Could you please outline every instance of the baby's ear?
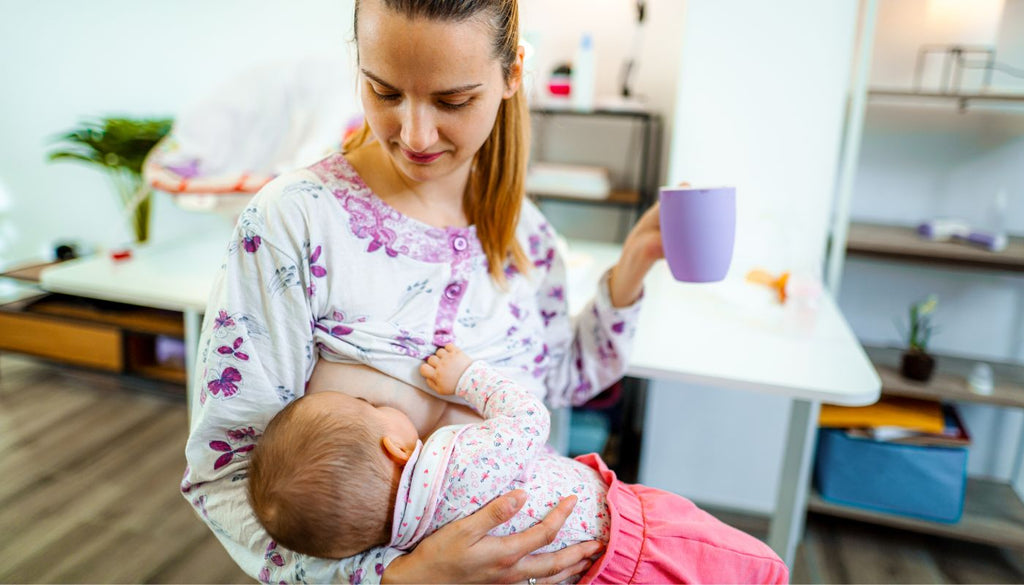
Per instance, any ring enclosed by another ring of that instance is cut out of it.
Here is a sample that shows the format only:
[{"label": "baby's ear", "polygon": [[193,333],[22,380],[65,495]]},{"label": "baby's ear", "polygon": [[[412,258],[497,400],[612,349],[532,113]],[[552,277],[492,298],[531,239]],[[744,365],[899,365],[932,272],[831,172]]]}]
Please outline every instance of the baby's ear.
[{"label": "baby's ear", "polygon": [[381,440],[382,447],[390,459],[400,466],[405,466],[411,456],[411,451],[406,448],[401,446],[389,436],[385,436]]}]

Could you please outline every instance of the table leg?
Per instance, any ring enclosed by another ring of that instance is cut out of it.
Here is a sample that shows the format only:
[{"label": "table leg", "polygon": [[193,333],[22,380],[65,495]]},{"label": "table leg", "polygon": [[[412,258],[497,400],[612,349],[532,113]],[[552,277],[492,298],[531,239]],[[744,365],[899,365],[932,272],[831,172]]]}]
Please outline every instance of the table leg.
[{"label": "table leg", "polygon": [[191,423],[194,404],[193,395],[193,381],[195,363],[198,347],[201,322],[201,315],[199,311],[192,309],[186,309],[183,314],[184,324],[185,363],[186,373],[186,395],[187,411],[189,415],[189,422]]},{"label": "table leg", "polygon": [[786,444],[775,510],[769,532],[768,543],[790,568],[795,560],[796,547],[803,534],[806,511],[807,498],[810,482],[810,474],[817,435],[817,425],[820,408],[820,402],[794,399],[791,404]]}]

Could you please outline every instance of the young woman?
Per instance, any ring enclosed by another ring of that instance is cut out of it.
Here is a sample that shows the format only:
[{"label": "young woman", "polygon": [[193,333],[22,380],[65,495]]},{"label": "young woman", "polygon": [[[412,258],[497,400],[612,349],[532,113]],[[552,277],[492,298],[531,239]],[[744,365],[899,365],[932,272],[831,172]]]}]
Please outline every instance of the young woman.
[{"label": "young woman", "polygon": [[[304,389],[313,374],[320,380],[343,379],[368,401],[397,407],[410,416],[421,435],[466,416],[465,407],[449,406],[427,391],[418,367],[436,348],[455,342],[556,406],[583,403],[622,376],[626,367],[644,274],[662,254],[656,207],[643,216],[626,240],[620,261],[606,274],[593,301],[574,324],[567,312],[564,263],[556,248],[554,232],[534,206],[524,200],[528,114],[522,90],[517,0],[356,0],[355,17],[360,89],[367,124],[337,153],[306,169],[281,176],[258,193],[239,221],[208,306],[196,366],[198,405],[186,450],[188,465],[181,489],[241,567],[262,581],[557,582],[584,571],[601,546],[588,542],[544,555],[528,554],[551,541],[573,507],[565,499],[538,525],[514,536],[490,537],[486,532],[510,518],[526,500],[515,491],[426,538],[410,554],[379,548],[338,562],[298,555],[279,547],[262,530],[245,498],[247,454],[270,419]],[[371,368],[405,384],[383,384],[368,374]]]}]

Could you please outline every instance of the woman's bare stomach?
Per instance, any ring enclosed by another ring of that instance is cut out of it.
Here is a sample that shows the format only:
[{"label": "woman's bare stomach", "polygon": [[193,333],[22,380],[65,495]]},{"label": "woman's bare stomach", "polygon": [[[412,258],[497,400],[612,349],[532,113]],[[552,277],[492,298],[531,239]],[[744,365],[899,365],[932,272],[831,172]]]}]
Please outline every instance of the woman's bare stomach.
[{"label": "woman's bare stomach", "polygon": [[320,359],[315,366],[306,388],[306,392],[337,391],[364,399],[375,405],[392,407],[402,411],[411,419],[421,437],[425,438],[436,429],[451,424],[481,423],[482,418],[465,405],[450,403],[370,367],[365,365],[335,363]]}]

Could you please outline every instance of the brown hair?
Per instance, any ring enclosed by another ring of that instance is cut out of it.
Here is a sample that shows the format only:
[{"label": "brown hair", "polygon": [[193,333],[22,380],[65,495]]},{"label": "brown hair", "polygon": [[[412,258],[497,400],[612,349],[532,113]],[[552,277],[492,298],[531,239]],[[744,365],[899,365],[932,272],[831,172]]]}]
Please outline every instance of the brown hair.
[{"label": "brown hair", "polygon": [[[503,269],[507,258],[522,273],[528,273],[530,265],[525,253],[515,237],[522,201],[525,195],[525,179],[529,148],[529,112],[522,86],[511,98],[502,100],[490,134],[474,157],[472,172],[463,200],[463,208],[469,222],[477,226],[477,235],[487,258],[492,279],[499,284],[505,283]],[[462,22],[483,15],[493,32],[492,42],[493,56],[500,61],[506,83],[512,77],[519,44],[519,23],[518,0],[381,0],[388,9],[411,18],[419,17],[431,20]],[[362,146],[372,134],[365,120],[363,126],[345,141],[342,151],[347,152]],[[355,35],[358,40],[358,13],[360,0],[355,1]]]},{"label": "brown hair", "polygon": [[363,419],[313,411],[302,406],[308,401],[303,397],[291,403],[272,419],[251,455],[248,478],[249,500],[258,519],[273,539],[283,546],[298,553],[327,558],[343,558],[389,541],[397,483],[393,465],[383,459],[380,443],[382,432],[372,429]]}]

